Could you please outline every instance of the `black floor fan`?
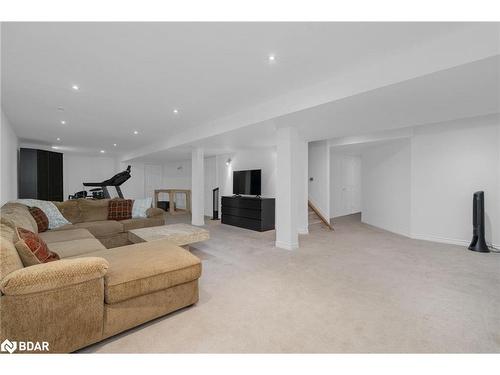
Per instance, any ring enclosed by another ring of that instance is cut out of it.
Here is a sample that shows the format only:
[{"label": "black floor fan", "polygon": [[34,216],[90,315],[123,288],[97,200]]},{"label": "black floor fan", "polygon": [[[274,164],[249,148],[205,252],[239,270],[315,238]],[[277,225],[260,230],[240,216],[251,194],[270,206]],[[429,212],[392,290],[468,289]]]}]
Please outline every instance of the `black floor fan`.
[{"label": "black floor fan", "polygon": [[213,190],[213,213],[212,220],[218,220],[219,218],[218,214],[219,202],[219,189],[218,187],[214,189]]},{"label": "black floor fan", "polygon": [[473,251],[486,253],[490,252],[485,239],[485,223],[484,200],[484,191],[478,191],[473,194],[473,236],[472,241],[468,248],[469,250]]}]

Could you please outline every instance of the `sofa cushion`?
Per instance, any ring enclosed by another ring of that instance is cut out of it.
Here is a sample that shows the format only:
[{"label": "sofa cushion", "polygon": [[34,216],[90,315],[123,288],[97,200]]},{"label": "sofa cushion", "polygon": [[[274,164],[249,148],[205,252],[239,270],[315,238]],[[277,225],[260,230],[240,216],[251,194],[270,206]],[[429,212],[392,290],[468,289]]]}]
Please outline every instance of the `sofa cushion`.
[{"label": "sofa cushion", "polygon": [[61,231],[72,230],[77,229],[75,225],[71,224],[67,224],[57,228],[52,229],[51,231]]},{"label": "sofa cushion", "polygon": [[16,228],[17,235],[19,239],[15,244],[16,248],[25,267],[31,266],[43,263],[59,260],[60,258],[58,254],[50,250],[47,245],[37,234],[23,228]]},{"label": "sofa cushion", "polygon": [[80,199],[78,200],[81,213],[82,222],[99,221],[107,220],[108,216],[108,209],[109,199],[94,200],[88,199]]},{"label": "sofa cushion", "polygon": [[132,207],[133,201],[128,199],[113,199],[109,201],[108,210],[108,220],[124,220],[132,218]]},{"label": "sofa cushion", "polygon": [[109,263],[109,268],[105,278],[105,302],[111,304],[171,287],[198,279],[201,274],[201,261],[188,251],[177,246],[166,240],[159,240],[115,248],[87,254],[84,256],[96,256],[106,259]]},{"label": "sofa cushion", "polygon": [[30,207],[39,207],[46,215],[48,219],[49,223],[49,229],[53,229],[70,223],[62,214],[53,202],[35,199],[19,199],[15,201],[26,205]]},{"label": "sofa cushion", "polygon": [[24,267],[21,260],[16,248],[14,244],[18,237],[15,234],[15,230],[9,226],[4,224],[0,224],[0,280],[10,273]]},{"label": "sofa cushion", "polygon": [[98,240],[94,238],[86,238],[82,239],[69,240],[58,242],[54,242],[47,244],[48,248],[52,251],[57,252],[61,258],[66,258],[89,253],[106,249],[102,243]]},{"label": "sofa cushion", "polygon": [[147,213],[146,213],[149,208],[151,208],[152,202],[152,198],[150,197],[148,198],[135,199],[133,203],[132,216],[132,218],[145,218],[147,217]]},{"label": "sofa cushion", "polygon": [[38,227],[36,222],[31,215],[27,206],[23,204],[10,202],[1,207],[1,223],[5,224],[9,226],[14,230],[18,227],[24,228],[33,232],[38,232]]},{"label": "sofa cushion", "polygon": [[102,221],[95,221],[85,222],[74,224],[74,227],[79,228],[85,228],[96,237],[107,236],[123,232],[123,226],[120,222],[108,220],[104,220]]},{"label": "sofa cushion", "polygon": [[40,208],[36,207],[30,207],[29,210],[30,213],[36,222],[37,224],[38,231],[39,233],[47,231],[49,226],[49,222],[47,217],[46,215]]},{"label": "sofa cushion", "polygon": [[[108,265],[104,259],[98,258],[84,258],[80,259],[65,260],[48,264],[34,266],[25,268],[11,273],[0,283],[0,289],[5,295],[12,296],[16,296],[55,290],[64,288],[70,285],[75,285],[83,283],[87,281],[101,278],[106,272]],[[43,301],[50,306],[56,305],[60,308],[49,311],[57,318],[64,318],[59,315],[66,313],[70,310],[76,309],[74,305],[70,304],[66,310],[59,306],[68,301],[55,301],[49,293],[42,296],[47,300]],[[35,319],[40,318],[35,315],[28,315],[25,319]],[[59,334],[64,334],[67,332],[59,332]],[[28,299],[28,303],[34,301]]]},{"label": "sofa cushion", "polygon": [[73,224],[78,223],[83,221],[81,212],[80,207],[79,200],[67,200],[63,202],[53,202],[56,206],[61,212],[64,217]]},{"label": "sofa cushion", "polygon": [[74,240],[80,239],[95,238],[87,229],[80,228],[78,229],[62,230],[43,232],[38,235],[48,244],[55,242],[69,241]]},{"label": "sofa cushion", "polygon": [[165,217],[165,212],[163,209],[155,207],[152,207],[146,210],[146,214],[148,218],[156,218],[160,217],[164,219]]},{"label": "sofa cushion", "polygon": [[136,218],[138,219],[131,218],[133,219],[123,220],[119,222],[123,225],[123,231],[126,232],[130,230],[148,227],[164,225],[164,221],[163,218]]}]

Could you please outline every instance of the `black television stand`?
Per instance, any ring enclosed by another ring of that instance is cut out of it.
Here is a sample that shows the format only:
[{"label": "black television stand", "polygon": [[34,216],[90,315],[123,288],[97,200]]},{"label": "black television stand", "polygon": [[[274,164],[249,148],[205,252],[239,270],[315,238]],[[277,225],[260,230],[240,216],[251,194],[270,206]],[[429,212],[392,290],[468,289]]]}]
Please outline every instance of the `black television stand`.
[{"label": "black television stand", "polygon": [[265,231],[275,229],[275,199],[273,198],[250,197],[234,196],[222,196],[222,214],[221,221],[223,224],[232,225],[257,231]]}]

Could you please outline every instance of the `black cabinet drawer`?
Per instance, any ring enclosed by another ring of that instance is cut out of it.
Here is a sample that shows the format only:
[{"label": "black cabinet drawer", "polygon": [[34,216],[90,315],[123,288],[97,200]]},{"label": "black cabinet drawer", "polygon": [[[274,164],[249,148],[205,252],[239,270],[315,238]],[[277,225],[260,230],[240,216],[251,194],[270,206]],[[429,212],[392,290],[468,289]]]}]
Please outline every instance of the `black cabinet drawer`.
[{"label": "black cabinet drawer", "polygon": [[223,208],[225,206],[238,208],[259,209],[261,209],[261,200],[259,199],[250,198],[234,197],[236,198],[228,197],[222,197],[222,204]]},{"label": "black cabinet drawer", "polygon": [[239,216],[252,219],[261,220],[261,210],[259,209],[238,208],[234,207],[226,206],[222,206],[222,214],[225,215]]},{"label": "black cabinet drawer", "polygon": [[236,226],[243,228],[259,231],[262,231],[262,222],[259,220],[252,219],[241,217],[224,214],[222,217],[222,223],[225,224]]}]

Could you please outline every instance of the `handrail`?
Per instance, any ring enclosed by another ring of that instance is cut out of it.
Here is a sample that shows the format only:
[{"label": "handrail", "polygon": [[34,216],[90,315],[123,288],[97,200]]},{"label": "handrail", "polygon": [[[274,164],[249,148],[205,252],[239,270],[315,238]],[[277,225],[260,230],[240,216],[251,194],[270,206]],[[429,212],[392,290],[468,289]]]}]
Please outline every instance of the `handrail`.
[{"label": "handrail", "polygon": [[320,219],[330,230],[334,231],[334,229],[332,225],[330,223],[321,213],[314,205],[309,199],[308,201],[308,205],[316,214]]}]

